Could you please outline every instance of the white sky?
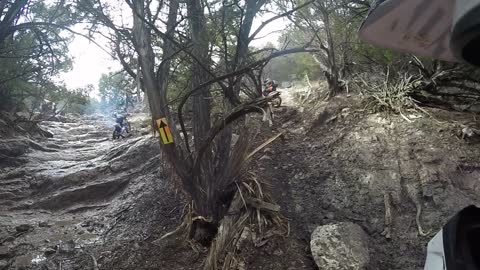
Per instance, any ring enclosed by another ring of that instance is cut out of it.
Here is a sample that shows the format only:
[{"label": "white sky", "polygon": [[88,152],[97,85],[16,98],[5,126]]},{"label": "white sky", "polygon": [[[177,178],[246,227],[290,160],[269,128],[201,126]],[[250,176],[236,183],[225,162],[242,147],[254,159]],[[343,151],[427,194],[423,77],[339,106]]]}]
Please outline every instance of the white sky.
[{"label": "white sky", "polygon": [[[96,90],[91,96],[98,96],[97,88],[99,79],[103,73],[107,73],[111,71],[116,71],[121,69],[121,65],[104,51],[94,44],[82,37],[76,36],[69,47],[71,56],[73,57],[73,68],[69,72],[60,74],[60,80],[63,80],[68,88],[73,89],[83,87],[89,84],[92,84]],[[281,33],[274,31],[283,30],[287,24],[287,20],[279,19],[267,25],[256,37],[262,37],[264,38],[252,41],[251,45],[254,46],[259,47],[269,42],[276,44]],[[98,38],[94,41],[103,46],[108,50],[106,39],[102,38]],[[255,20],[252,29],[257,29],[262,21],[260,20]],[[268,18],[261,18],[264,20]]]}]

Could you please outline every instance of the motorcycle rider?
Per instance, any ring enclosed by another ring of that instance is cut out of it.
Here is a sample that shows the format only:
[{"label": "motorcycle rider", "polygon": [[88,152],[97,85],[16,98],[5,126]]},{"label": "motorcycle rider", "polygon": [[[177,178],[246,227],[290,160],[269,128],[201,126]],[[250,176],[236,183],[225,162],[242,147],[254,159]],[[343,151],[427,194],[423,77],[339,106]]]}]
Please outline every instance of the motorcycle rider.
[{"label": "motorcycle rider", "polygon": [[277,88],[278,84],[273,80],[269,78],[268,78],[264,80],[264,88],[265,86],[263,93],[262,91],[263,96],[267,96],[273,92],[275,92]]},{"label": "motorcycle rider", "polygon": [[[116,111],[114,114],[116,124],[115,125],[115,130],[119,136],[121,136],[123,139],[124,137],[122,134],[122,130],[125,126],[126,119],[126,115],[122,112]],[[128,129],[126,130],[127,134],[129,132]]]}]

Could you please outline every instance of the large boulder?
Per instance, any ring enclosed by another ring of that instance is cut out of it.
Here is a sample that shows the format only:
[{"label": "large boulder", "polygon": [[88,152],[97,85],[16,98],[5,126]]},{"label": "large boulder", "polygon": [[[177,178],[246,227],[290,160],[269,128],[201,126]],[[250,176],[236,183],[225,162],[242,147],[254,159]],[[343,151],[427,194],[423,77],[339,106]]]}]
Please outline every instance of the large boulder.
[{"label": "large boulder", "polygon": [[349,222],[332,224],[317,227],[312,234],[310,244],[313,257],[317,265],[320,270],[357,270],[366,269],[369,262],[368,237],[360,226]]},{"label": "large boulder", "polygon": [[29,144],[28,139],[24,138],[18,138],[14,139],[0,140],[0,153],[5,156],[11,157],[15,157],[20,156],[27,152],[29,148]]}]

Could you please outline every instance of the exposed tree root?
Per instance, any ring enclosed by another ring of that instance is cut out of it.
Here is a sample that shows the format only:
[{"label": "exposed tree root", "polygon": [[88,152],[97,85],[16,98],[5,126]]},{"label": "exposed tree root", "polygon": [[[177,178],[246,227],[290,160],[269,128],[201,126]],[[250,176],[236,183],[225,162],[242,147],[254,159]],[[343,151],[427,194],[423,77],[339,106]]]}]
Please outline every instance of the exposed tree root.
[{"label": "exposed tree root", "polygon": [[190,203],[185,206],[182,215],[182,219],[181,217],[182,222],[175,230],[168,233],[167,233],[160,238],[152,242],[155,244],[157,244],[163,240],[167,238],[176,237],[174,238],[187,239],[193,222],[193,217],[192,204]]},{"label": "exposed tree root", "polygon": [[227,204],[228,210],[222,214],[221,221],[215,221],[195,213],[194,201],[187,204],[182,215],[182,223],[173,231],[166,234],[157,240],[153,241],[154,245],[163,246],[175,243],[179,241],[190,242],[193,249],[199,252],[194,246],[197,242],[210,247],[204,263],[204,269],[212,270],[229,269],[241,269],[243,264],[242,258],[238,257],[242,244],[248,237],[243,237],[249,230],[253,231],[251,235],[252,244],[256,246],[264,245],[275,235],[288,235],[289,227],[286,221],[280,214],[280,206],[274,203],[267,190],[268,184],[256,177],[253,173],[247,172],[248,162],[256,153],[284,134],[280,133],[266,141],[249,153],[243,144],[244,151],[237,151],[236,159],[231,162],[229,173],[222,177],[233,180],[225,189],[232,190],[231,201]]},{"label": "exposed tree root", "polygon": [[384,195],[385,215],[385,228],[383,232],[382,233],[387,239],[391,239],[391,227],[392,223],[391,208],[391,201],[389,192],[385,192]]},{"label": "exposed tree root", "polygon": [[98,264],[96,258],[92,255],[94,254],[89,254],[92,260],[93,266],[93,270],[99,270]]},{"label": "exposed tree root", "polygon": [[416,222],[418,233],[421,236],[428,236],[431,232],[430,230],[426,232],[422,229],[421,223],[421,219],[422,207],[420,203],[414,202],[416,207]]},{"label": "exposed tree root", "polygon": [[[247,173],[240,183],[236,183],[238,188],[227,213],[220,223],[217,234],[211,244],[202,269],[209,270],[243,269],[244,261],[237,255],[244,245],[244,241],[249,241],[256,246],[261,246],[268,242],[273,235],[288,235],[289,231],[289,227],[286,221],[280,214],[280,206],[274,203],[268,193],[265,189],[266,183],[259,181],[252,173]],[[154,241],[153,244],[163,246],[162,242],[179,241],[188,241],[196,252],[200,252],[191,240],[192,227],[196,220],[202,219],[203,217],[194,216],[193,208],[190,202],[183,213],[182,224],[173,231],[166,234],[159,239]]]},{"label": "exposed tree root", "polygon": [[409,187],[407,187],[407,191],[410,198],[414,204],[416,209],[416,217],[415,219],[417,227],[418,234],[421,236],[428,236],[430,233],[430,231],[425,232],[422,227],[421,224],[422,203],[421,200],[421,189],[420,185],[413,185]]},{"label": "exposed tree root", "polygon": [[[247,240],[249,234],[251,234],[250,240],[257,246],[261,243],[265,244],[271,236],[278,235],[287,235],[289,230],[287,224],[279,212],[281,207],[273,203],[268,193],[264,191],[265,183],[260,182],[253,174],[248,174],[248,180],[243,180],[243,185],[238,185],[238,190],[234,198],[227,214],[221,223],[217,234],[211,246],[204,265],[204,270],[211,270],[242,269],[243,261],[239,258],[236,255],[243,245],[241,242]],[[251,228],[257,232],[254,234],[249,233]]]}]

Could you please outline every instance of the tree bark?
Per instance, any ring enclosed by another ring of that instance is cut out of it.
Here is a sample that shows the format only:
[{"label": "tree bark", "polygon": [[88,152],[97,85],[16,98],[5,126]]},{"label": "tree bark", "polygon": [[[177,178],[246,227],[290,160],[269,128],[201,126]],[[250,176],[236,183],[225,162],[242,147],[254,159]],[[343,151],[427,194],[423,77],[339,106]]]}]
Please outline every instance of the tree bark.
[{"label": "tree bark", "polygon": [[[138,54],[142,75],[143,83],[148,99],[153,120],[159,119],[165,117],[171,119],[170,112],[167,105],[167,98],[166,89],[171,60],[163,61],[160,67],[158,79],[155,72],[155,57],[152,46],[151,33],[144,21],[145,15],[145,8],[143,0],[134,0],[132,5],[134,22],[133,27],[134,45]],[[190,171],[186,162],[183,158],[175,143],[164,145],[160,143],[162,150],[177,174],[181,179],[185,189],[190,195],[194,196],[194,189],[189,181],[191,178]],[[177,11],[179,6],[177,1],[170,1],[169,16],[167,24],[167,28],[175,24]],[[164,40],[163,47],[163,59],[172,53],[173,47],[169,40]],[[174,125],[170,126],[175,139],[173,140],[178,141],[179,137]]]},{"label": "tree bark", "polygon": [[[200,163],[200,170],[193,172],[193,176],[200,187],[204,188],[204,193],[198,191],[199,200],[195,201],[194,210],[209,222],[202,221],[194,223],[195,237],[197,241],[204,242],[209,242],[213,237],[215,233],[216,225],[220,221],[221,217],[218,205],[218,192],[216,188],[213,164],[213,156],[211,147],[210,145]],[[190,24],[190,34],[193,45],[192,54],[196,56],[200,62],[194,61],[191,65],[191,77],[192,89],[198,88],[201,84],[209,80],[210,74],[202,65],[209,67],[209,44],[203,5],[202,1],[192,0],[187,1],[187,12]],[[210,86],[205,86],[200,88],[193,96],[193,121],[194,143],[195,151],[198,155],[199,148],[203,145],[211,127],[211,103]]]},{"label": "tree bark", "polygon": [[324,3],[319,3],[319,9],[321,13],[324,25],[326,36],[328,49],[327,58],[329,70],[325,71],[325,76],[326,76],[329,89],[328,97],[332,97],[336,95],[341,90],[339,81],[340,79],[339,69],[337,65],[334,40],[331,30],[330,13],[324,5]]}]

